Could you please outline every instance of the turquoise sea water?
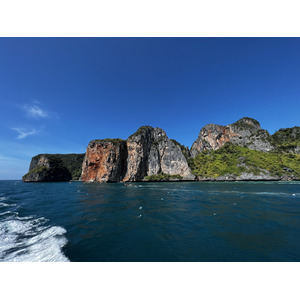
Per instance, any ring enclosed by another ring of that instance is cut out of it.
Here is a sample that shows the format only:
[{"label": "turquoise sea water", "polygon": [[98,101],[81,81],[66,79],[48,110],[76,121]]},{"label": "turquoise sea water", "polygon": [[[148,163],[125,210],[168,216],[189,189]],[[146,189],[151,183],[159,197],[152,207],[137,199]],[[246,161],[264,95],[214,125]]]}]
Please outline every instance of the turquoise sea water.
[{"label": "turquoise sea water", "polygon": [[0,181],[0,261],[193,261],[300,261],[300,182],[237,182],[217,183],[197,182],[105,184],[73,182],[55,183],[24,183],[20,181]]}]

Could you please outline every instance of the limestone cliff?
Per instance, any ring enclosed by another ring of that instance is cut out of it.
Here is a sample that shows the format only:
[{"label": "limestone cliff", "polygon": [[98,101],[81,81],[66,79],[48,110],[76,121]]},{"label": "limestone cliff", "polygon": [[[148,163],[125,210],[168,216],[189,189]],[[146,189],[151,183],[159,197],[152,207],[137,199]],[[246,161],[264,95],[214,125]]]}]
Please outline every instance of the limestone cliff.
[{"label": "limestone cliff", "polygon": [[29,169],[29,172],[23,176],[22,180],[25,182],[38,182],[57,181],[61,181],[78,180],[81,173],[82,162],[83,160],[84,154],[41,154],[32,158]]},{"label": "limestone cliff", "polygon": [[245,146],[251,149],[256,150],[267,152],[274,148],[271,143],[271,138],[269,133],[265,130],[261,129],[259,122],[253,119],[245,117],[232,124],[225,126],[221,125],[209,124],[205,126],[201,129],[198,137],[196,141],[192,145],[190,153],[193,158],[200,152],[207,150],[216,150],[224,146],[226,142],[230,142],[236,145]]},{"label": "limestone cliff", "polygon": [[118,182],[123,180],[126,171],[127,155],[127,150],[126,141],[119,139],[106,139],[102,140],[94,140],[90,142],[87,148],[85,157],[83,162],[81,179],[82,181],[97,182]]},{"label": "limestone cliff", "polygon": [[127,143],[128,153],[127,166],[127,170],[124,181],[138,181],[143,180],[145,176],[155,175],[161,173],[169,175],[178,175],[185,180],[194,180],[195,177],[192,175],[186,159],[182,152],[181,148],[168,138],[164,130],[147,126],[142,126],[139,130],[128,138]]},{"label": "limestone cliff", "polygon": [[132,135],[125,141],[117,139],[113,140],[109,139],[105,140],[95,140],[90,142],[87,148],[86,155],[83,163],[81,181],[98,182],[140,181],[142,181],[147,176],[160,174],[175,175],[184,180],[194,180],[196,176],[192,175],[186,159],[182,152],[181,148],[167,137],[166,133],[162,129],[149,126],[142,126]]}]

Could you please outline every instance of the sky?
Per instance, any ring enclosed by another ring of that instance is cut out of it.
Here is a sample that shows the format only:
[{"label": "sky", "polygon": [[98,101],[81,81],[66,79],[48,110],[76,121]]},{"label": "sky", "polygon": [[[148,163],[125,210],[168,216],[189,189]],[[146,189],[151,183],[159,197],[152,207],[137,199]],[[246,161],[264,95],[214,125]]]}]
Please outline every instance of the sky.
[{"label": "sky", "polygon": [[125,139],[143,125],[163,128],[168,136],[190,147],[197,137],[201,128],[209,123],[224,125],[232,123],[243,117],[250,117],[258,120],[263,128],[272,133],[281,128],[300,126],[299,118],[300,106],[300,38],[0,38],[0,179],[20,179],[28,170],[32,156],[42,153],[84,153],[90,140],[106,138],[121,138]]}]

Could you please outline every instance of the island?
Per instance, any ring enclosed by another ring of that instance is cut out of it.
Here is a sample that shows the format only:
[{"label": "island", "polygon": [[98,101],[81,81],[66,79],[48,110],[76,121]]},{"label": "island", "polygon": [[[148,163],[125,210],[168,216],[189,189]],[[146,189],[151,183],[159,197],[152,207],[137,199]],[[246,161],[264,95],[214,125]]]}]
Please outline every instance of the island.
[{"label": "island", "polygon": [[281,180],[285,181],[300,180],[300,127],[280,129],[271,136],[267,130],[261,128],[260,123],[256,120],[248,117],[244,117],[236,122],[225,126],[213,124],[208,124],[201,129],[198,137],[190,149],[173,139],[169,139],[164,129],[147,126],[142,126],[126,140],[117,138],[99,139],[92,140],[88,145],[85,154],[40,154],[32,158],[28,173],[21,178],[25,182],[45,182],[79,180],[86,182],[124,182],[147,181],[244,181],[267,180]]}]

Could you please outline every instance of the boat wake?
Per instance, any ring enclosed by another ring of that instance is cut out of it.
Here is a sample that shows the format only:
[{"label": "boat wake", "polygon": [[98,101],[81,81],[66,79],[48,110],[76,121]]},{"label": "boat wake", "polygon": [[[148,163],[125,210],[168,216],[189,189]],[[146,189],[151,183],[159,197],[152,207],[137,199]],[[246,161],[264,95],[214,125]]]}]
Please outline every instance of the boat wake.
[{"label": "boat wake", "polygon": [[13,204],[5,203],[2,198],[0,203],[2,208],[6,207],[5,211],[0,210],[0,261],[13,262],[20,262],[24,261],[31,262],[43,262],[70,261],[63,253],[62,248],[66,245],[67,241],[65,237],[66,230],[59,226],[53,226],[47,225],[48,220],[44,218],[38,218],[34,216],[19,217],[17,212],[13,210],[11,211]]}]

